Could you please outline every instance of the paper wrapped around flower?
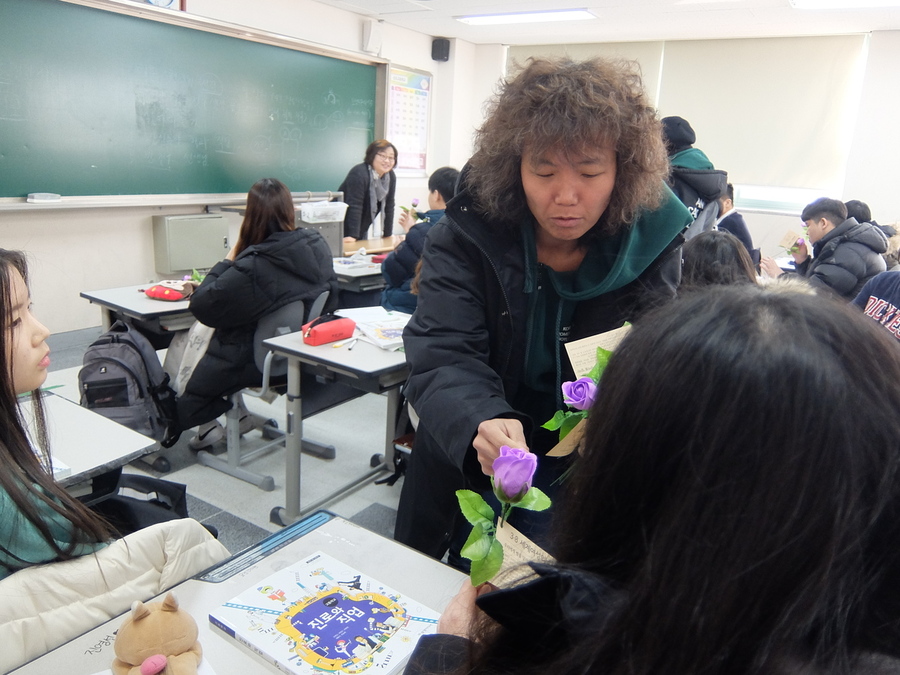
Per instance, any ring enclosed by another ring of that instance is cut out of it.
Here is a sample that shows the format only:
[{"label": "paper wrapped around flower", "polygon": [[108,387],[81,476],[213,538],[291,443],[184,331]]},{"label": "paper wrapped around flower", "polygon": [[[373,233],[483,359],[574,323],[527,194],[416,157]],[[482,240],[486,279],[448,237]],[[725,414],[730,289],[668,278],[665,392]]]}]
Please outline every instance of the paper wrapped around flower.
[{"label": "paper wrapped around flower", "polygon": [[598,346],[596,353],[596,363],[587,376],[581,377],[573,382],[563,382],[562,387],[563,401],[571,409],[557,411],[553,417],[541,426],[552,431],[559,431],[560,442],[581,422],[586,418],[596,398],[600,379],[613,352]]},{"label": "paper wrapped around flower", "polygon": [[475,587],[493,578],[501,568],[504,555],[502,546],[496,537],[497,528],[503,525],[513,508],[521,508],[534,511],[545,511],[551,504],[549,497],[531,484],[537,467],[537,456],[526,450],[501,446],[499,455],[494,461],[492,483],[494,494],[501,503],[501,514],[497,520],[493,510],[478,493],[470,490],[458,490],[456,493],[463,516],[473,525],[473,529],[461,550],[461,555],[471,561],[470,578]]}]

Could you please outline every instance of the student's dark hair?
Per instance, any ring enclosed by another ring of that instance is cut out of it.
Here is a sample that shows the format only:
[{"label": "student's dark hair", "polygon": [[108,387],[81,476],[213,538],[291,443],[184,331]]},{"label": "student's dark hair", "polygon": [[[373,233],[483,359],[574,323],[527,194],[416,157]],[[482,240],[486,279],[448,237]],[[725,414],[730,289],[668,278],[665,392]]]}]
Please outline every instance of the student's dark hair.
[{"label": "student's dark hair", "polygon": [[296,229],[295,211],[292,196],[287,186],[275,178],[266,178],[258,181],[252,186],[248,194],[246,211],[240,230],[236,252],[237,256],[248,247],[262,243],[272,234],[281,231],[290,231]]},{"label": "student's dark hair", "polygon": [[[76,544],[103,541],[109,538],[109,529],[105,522],[61,488],[44,466],[51,466],[45,420],[40,390],[32,391],[33,422],[30,426],[31,436],[38,447],[33,447],[26,431],[13,378],[13,345],[11,321],[13,315],[14,301],[12,291],[15,272],[19,274],[28,285],[27,262],[22,252],[0,249],[0,354],[3,377],[0,382],[0,490],[6,493],[16,508],[37,531],[59,560],[73,558]],[[71,538],[73,543],[61,546],[40,514],[38,505],[58,513],[78,535]],[[15,542],[8,549],[5,542],[0,542],[0,550],[12,568],[24,567],[47,561],[23,560],[15,555]],[[15,515],[4,513],[3,518],[12,519]]]},{"label": "student's dark hair", "polygon": [[733,202],[734,200],[734,187],[732,183],[727,183],[725,197],[726,197]]},{"label": "student's dark hair", "polygon": [[843,202],[833,199],[823,197],[816,200],[806,206],[801,213],[801,220],[805,221],[810,220],[817,220],[823,217],[830,221],[835,226],[839,225],[847,219],[847,209]]},{"label": "student's dark hair", "polygon": [[721,230],[712,230],[698,234],[687,241],[682,248],[683,266],[681,288],[692,288],[716,284],[757,283],[757,277],[752,260],[744,244],[731,233]]},{"label": "student's dark hair", "polygon": [[377,154],[387,149],[393,150],[396,165],[396,161],[399,157],[398,152],[395,146],[387,140],[382,139],[372,142],[366,149],[364,160],[365,164],[371,166],[373,163]]},{"label": "student's dark hair", "polygon": [[459,173],[457,169],[450,167],[443,167],[434,171],[429,178],[428,183],[429,192],[437,191],[446,203],[455,195]]},{"label": "student's dark hair", "polygon": [[556,553],[559,570],[602,582],[618,600],[598,609],[583,600],[567,608],[584,628],[576,644],[542,644],[533,634],[520,639],[502,626],[486,635],[472,672],[631,675],[732,675],[813,672],[849,674],[860,651],[900,652],[900,592],[897,587],[900,496],[900,349],[891,335],[842,302],[783,290],[775,291],[749,285],[712,287],[686,295],[644,316],[612,355],[589,418],[581,452],[560,507]]},{"label": "student's dark hair", "polygon": [[596,58],[580,62],[565,58],[534,58],[513,78],[505,83],[490,105],[486,118],[475,139],[476,150],[467,170],[465,185],[472,195],[476,206],[491,219],[520,227],[529,214],[521,178],[521,162],[556,148],[568,153],[581,153],[610,144],[616,151],[616,179],[609,205],[598,223],[585,237],[592,237],[615,232],[630,225],[642,209],[654,208],[662,202],[668,163],[657,113],[645,96],[637,63]]},{"label": "student's dark hair", "polygon": [[847,217],[851,217],[857,220],[857,222],[872,222],[872,216],[870,208],[867,204],[859,200],[850,200],[844,203],[847,211]]}]

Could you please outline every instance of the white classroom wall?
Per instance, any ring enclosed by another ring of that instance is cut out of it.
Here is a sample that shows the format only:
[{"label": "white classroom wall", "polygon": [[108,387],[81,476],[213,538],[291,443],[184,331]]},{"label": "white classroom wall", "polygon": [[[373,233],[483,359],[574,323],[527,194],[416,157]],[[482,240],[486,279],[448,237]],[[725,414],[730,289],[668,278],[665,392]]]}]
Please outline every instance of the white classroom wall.
[{"label": "white classroom wall", "polygon": [[[152,215],[199,212],[201,207],[117,207],[36,211],[0,211],[0,246],[28,250],[33,262],[33,297],[38,315],[54,333],[100,325],[100,310],[78,297],[78,292],[120,285],[142,284],[159,278],[153,264],[151,221]],[[471,151],[472,133],[481,122],[483,106],[506,69],[507,48],[501,45],[477,45],[453,39],[448,63],[431,60],[431,36],[382,23],[382,48],[379,56],[400,65],[432,72],[434,79],[427,172],[448,164],[461,169]],[[894,117],[900,106],[900,85],[897,65],[900,61],[900,30],[871,34],[855,128],[846,167],[843,199],[858,198],[871,204],[875,218],[884,223],[900,220],[900,192],[897,188],[896,154],[900,147],[900,127]],[[308,0],[190,0],[190,13],[286,35],[338,49],[361,53],[364,17]],[[795,216],[747,214],[756,243],[768,254],[777,254],[776,244],[786,230],[800,225]],[[397,201],[400,205],[425,196],[426,177],[402,178],[398,183]],[[652,98],[658,102],[660,69],[647,66],[643,75]],[[649,64],[660,43],[633,43],[626,51],[646,52]],[[594,45],[593,49],[606,53],[622,52],[622,45]],[[572,56],[587,56],[583,46],[566,46]],[[240,220],[232,215],[230,224],[234,231]],[[710,86],[710,96],[721,90]]]}]

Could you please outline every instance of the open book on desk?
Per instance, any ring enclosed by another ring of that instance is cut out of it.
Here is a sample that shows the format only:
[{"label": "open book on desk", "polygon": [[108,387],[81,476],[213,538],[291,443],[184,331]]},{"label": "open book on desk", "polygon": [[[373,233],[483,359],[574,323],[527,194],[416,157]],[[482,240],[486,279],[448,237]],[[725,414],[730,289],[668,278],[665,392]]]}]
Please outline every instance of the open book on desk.
[{"label": "open book on desk", "polygon": [[357,329],[365,336],[366,340],[386,350],[393,351],[403,347],[402,333],[411,316],[405,313],[386,310],[380,307],[374,307],[339,309],[336,313],[341,316],[353,319],[357,325]]},{"label": "open book on desk", "polygon": [[438,616],[436,612],[321,552],[317,552],[262,579],[235,598],[210,612],[209,619],[212,625],[287,673],[304,674],[372,672],[386,674],[401,673],[420,636],[434,632]]}]

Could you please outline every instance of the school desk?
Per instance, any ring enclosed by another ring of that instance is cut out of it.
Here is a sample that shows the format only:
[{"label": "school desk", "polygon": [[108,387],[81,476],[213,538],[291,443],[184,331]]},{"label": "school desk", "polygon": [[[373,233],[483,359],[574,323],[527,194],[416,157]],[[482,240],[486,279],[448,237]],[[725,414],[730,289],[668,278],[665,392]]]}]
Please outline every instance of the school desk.
[{"label": "school desk", "polygon": [[189,310],[189,300],[169,302],[150,298],[143,292],[154,283],[140,285],[81,292],[80,296],[101,307],[102,313],[102,327],[104,331],[108,330],[118,313],[135,321],[137,327],[155,333],[172,332],[189,328],[194,320]]},{"label": "school desk", "polygon": [[351,255],[365,248],[365,253],[370,254],[386,253],[394,250],[396,246],[397,241],[393,235],[385,237],[366,240],[358,240],[351,242],[344,241],[343,246],[344,256]]},{"label": "school desk", "polygon": [[[54,458],[60,459],[72,472],[57,481],[64,487],[84,482],[96,476],[120,467],[156,450],[156,441],[62,397],[47,391],[43,397],[49,444]],[[22,398],[22,407],[28,426],[33,418],[31,398]]]},{"label": "school desk", "polygon": [[362,260],[354,260],[350,258],[335,258],[333,262],[334,270],[338,280],[338,286],[341,291],[356,293],[363,293],[384,288],[385,282],[381,270],[381,263],[375,263],[371,261],[372,256],[366,255]]},{"label": "school desk", "polygon": [[[271,535],[258,544],[221,563],[212,569],[172,588],[180,604],[196,620],[205,659],[216,675],[245,675],[249,673],[279,673],[278,669],[210,626],[208,619],[209,611],[233,598],[267,575],[319,550],[438,612],[442,611],[459,589],[465,578],[463,574],[418,552],[324,511],[319,511],[291,526]],[[92,675],[109,669],[114,657],[113,642],[115,633],[125,616],[119,616],[14,671],[15,675],[44,675],[51,673],[70,675]]]},{"label": "school desk", "polygon": [[[370,480],[376,475],[387,470],[393,470],[395,423],[399,409],[399,388],[407,379],[408,370],[404,352],[388,351],[362,340],[335,347],[335,343],[313,346],[304,343],[300,331],[264,341],[264,345],[278,356],[286,356],[288,363],[288,378],[286,402],[287,424],[285,442],[286,448],[285,507],[274,507],[269,517],[272,523],[286,525],[342,494]],[[301,509],[300,479],[301,470],[302,404],[300,385],[300,373],[302,364],[306,364],[329,381],[337,381],[369,393],[385,393],[387,397],[385,440],[385,455],[373,458],[372,469],[346,485],[338,488],[327,497]]]}]

